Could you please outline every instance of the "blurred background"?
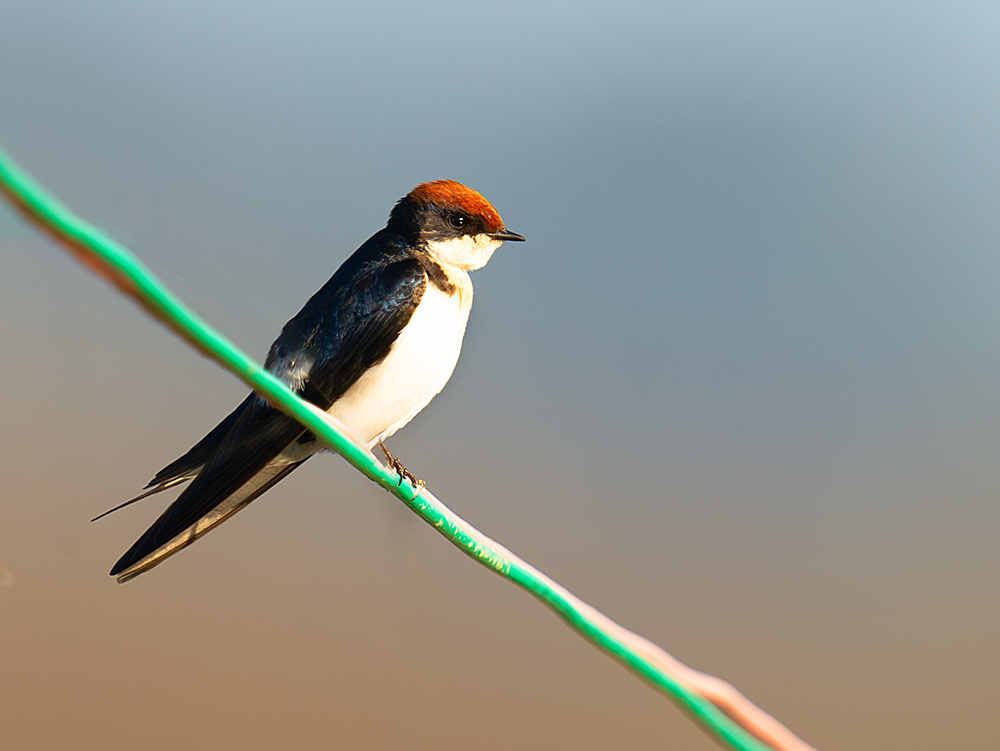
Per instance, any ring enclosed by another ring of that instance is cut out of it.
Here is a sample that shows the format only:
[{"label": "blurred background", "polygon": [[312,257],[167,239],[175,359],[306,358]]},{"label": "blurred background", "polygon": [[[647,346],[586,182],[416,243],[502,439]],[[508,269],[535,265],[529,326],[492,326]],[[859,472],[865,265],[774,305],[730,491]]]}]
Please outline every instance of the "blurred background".
[{"label": "blurred background", "polygon": [[[450,177],[480,190],[528,243],[507,245],[473,278],[477,294],[462,359],[447,389],[389,445],[452,508],[617,620],[694,666],[725,678],[820,749],[994,749],[1000,666],[1000,510],[1000,211],[1000,5],[987,2],[842,2],[406,3],[4,0],[0,15],[0,144],[64,202],[135,250],[186,302],[260,360],[281,327],[417,182]],[[370,749],[716,749],[673,705],[581,640],[529,596],[471,562],[336,456],[318,457],[217,532],[126,587],[106,572],[171,499],[160,495],[91,525],[87,520],[132,495],[242,400],[245,390],[0,205],[0,444],[0,745],[7,750],[365,748]]]}]

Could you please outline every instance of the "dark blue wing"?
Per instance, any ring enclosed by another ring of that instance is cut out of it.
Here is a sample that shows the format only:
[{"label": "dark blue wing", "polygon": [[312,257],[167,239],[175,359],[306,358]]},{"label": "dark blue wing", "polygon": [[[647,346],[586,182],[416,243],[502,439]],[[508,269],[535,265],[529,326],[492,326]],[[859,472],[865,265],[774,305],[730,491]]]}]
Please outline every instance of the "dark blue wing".
[{"label": "dark blue wing", "polygon": [[292,361],[310,362],[307,379],[317,391],[318,406],[326,409],[349,389],[362,373],[385,357],[422,297],[428,279],[420,263],[406,252],[388,245],[384,229],[363,245],[284,327],[282,333],[272,346],[265,366],[280,377],[285,377],[282,368]]},{"label": "dark blue wing", "polygon": [[201,468],[232,428],[242,413],[248,406],[255,396],[252,392],[237,408],[185,454],[159,471],[145,487],[150,488],[187,476]]},{"label": "dark blue wing", "polygon": [[[285,327],[272,347],[266,363],[268,369],[286,380],[306,399],[327,410],[368,368],[385,357],[422,297],[427,279],[419,263],[406,253],[387,247],[383,230],[363,245]],[[201,536],[192,527],[240,491],[238,503],[220,521],[242,508],[294,469],[301,461],[276,469],[267,465],[294,442],[311,440],[300,424],[251,394],[239,407],[185,455],[163,469],[150,484],[163,483],[203,466],[193,481],[113,567],[112,575],[124,572],[122,580],[144,571]],[[173,545],[132,573],[128,569],[173,541]],[[266,469],[266,478],[257,478],[250,493],[245,486]],[[289,373],[304,364],[308,364],[296,378]],[[174,539],[186,535],[179,543]]]}]

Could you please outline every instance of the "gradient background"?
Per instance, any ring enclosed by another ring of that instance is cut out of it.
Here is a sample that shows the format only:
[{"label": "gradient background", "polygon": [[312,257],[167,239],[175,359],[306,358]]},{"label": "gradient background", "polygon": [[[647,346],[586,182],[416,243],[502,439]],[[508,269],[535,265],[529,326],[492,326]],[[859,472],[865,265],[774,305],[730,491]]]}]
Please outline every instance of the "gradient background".
[{"label": "gradient background", "polygon": [[[994,2],[866,2],[386,3],[355,9],[328,2],[3,0],[0,13],[0,144],[68,204],[130,246],[186,301],[256,357],[352,250],[383,224],[394,201],[420,181],[449,177],[481,190],[528,243],[505,246],[474,279],[478,291],[462,359],[447,390],[390,445],[454,509],[613,617],[695,666],[726,678],[820,749],[995,749],[1000,663],[1000,464],[1000,7]],[[90,525],[87,519],[132,495],[243,398],[244,387],[145,316],[0,206],[1,473],[0,542],[0,747],[7,749],[712,749],[716,746],[663,698],[582,641],[531,598],[468,560],[335,456],[317,458],[206,540],[123,588],[105,573],[168,502],[161,496]]]}]

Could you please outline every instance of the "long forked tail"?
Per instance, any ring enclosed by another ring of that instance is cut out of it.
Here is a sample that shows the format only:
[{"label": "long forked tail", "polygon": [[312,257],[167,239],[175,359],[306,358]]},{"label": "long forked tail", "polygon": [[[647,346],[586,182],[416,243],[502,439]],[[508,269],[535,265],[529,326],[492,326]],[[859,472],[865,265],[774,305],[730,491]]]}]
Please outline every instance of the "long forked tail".
[{"label": "long forked tail", "polygon": [[102,513],[90,520],[92,522],[96,521],[112,513],[122,509],[134,503],[160,492],[192,479],[196,476],[197,472],[188,475],[174,478],[170,480],[162,482],[150,489],[145,491],[137,496],[122,503]]},{"label": "long forked tail", "polygon": [[[267,467],[190,526],[148,554],[136,560],[137,553],[143,546],[146,539],[145,535],[136,542],[122,557],[110,571],[110,575],[117,575],[117,583],[124,583],[147,571],[190,544],[249,504],[300,465],[303,460],[296,463]],[[153,532],[155,525],[147,533]]]}]

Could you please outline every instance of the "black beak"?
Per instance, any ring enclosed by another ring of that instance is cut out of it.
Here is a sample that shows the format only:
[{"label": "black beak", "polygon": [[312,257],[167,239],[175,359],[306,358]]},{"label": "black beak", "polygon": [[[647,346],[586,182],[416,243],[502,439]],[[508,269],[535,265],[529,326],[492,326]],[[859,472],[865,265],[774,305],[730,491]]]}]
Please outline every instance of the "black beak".
[{"label": "black beak", "polygon": [[525,241],[525,237],[517,233],[504,229],[501,232],[489,233],[488,237],[503,241]]}]

